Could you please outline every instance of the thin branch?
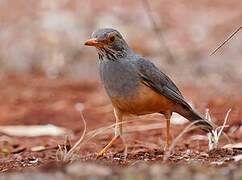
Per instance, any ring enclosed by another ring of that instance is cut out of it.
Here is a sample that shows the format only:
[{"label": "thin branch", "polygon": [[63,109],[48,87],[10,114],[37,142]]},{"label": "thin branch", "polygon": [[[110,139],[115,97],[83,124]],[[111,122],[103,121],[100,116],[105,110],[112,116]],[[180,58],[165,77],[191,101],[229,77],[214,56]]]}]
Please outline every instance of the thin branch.
[{"label": "thin branch", "polygon": [[166,58],[172,62],[175,62],[175,59],[173,55],[170,50],[170,49],[165,42],[165,39],[163,35],[162,30],[158,24],[157,24],[155,19],[152,14],[152,10],[150,4],[148,0],[142,0],[143,4],[143,6],[148,17],[151,22],[152,25],[155,33],[159,35],[160,41],[160,43],[163,47],[163,52],[166,56]]},{"label": "thin branch", "polygon": [[211,54],[210,52],[210,56],[214,55],[219,49],[223,46],[236,34],[242,29],[242,26],[240,27],[234,31],[231,35],[222,42]]}]

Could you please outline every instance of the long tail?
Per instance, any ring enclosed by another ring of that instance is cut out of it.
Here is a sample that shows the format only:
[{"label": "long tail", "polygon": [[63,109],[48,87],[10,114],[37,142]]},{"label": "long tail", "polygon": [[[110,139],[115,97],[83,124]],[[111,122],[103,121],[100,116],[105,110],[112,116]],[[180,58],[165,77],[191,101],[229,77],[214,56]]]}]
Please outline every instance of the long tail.
[{"label": "long tail", "polygon": [[210,132],[213,130],[213,126],[210,121],[207,120],[189,106],[190,107],[184,107],[178,111],[176,112],[178,113],[187,119],[192,122],[198,121],[198,122],[194,124],[198,126],[207,133]]}]

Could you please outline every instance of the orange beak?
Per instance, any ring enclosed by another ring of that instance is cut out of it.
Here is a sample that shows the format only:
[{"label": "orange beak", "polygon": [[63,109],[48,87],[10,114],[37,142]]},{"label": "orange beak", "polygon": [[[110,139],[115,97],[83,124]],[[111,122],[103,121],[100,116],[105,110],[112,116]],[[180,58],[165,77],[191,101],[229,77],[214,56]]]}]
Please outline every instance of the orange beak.
[{"label": "orange beak", "polygon": [[89,46],[99,46],[103,44],[95,38],[91,38],[93,39],[88,39],[84,44],[84,45]]}]

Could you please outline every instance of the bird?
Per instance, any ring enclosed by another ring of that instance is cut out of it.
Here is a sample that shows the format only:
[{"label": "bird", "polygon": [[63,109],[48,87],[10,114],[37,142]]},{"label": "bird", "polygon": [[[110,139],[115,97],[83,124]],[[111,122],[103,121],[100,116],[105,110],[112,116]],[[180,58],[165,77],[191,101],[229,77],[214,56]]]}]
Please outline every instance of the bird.
[{"label": "bird", "polygon": [[165,147],[168,148],[171,142],[170,127],[170,119],[173,112],[177,113],[199,126],[203,130],[207,133],[211,132],[213,128],[212,124],[193,108],[187,102],[178,88],[173,81],[149,60],[141,55],[133,51],[126,42],[121,34],[118,30],[111,28],[102,28],[93,32],[90,39],[85,41],[84,45],[88,46],[92,46],[96,48],[99,60],[99,72],[101,79],[101,81],[112,103],[114,114],[116,120],[114,136],[110,142],[97,154],[100,156],[104,155],[111,146],[120,138],[122,138],[123,132],[122,123],[124,116],[135,115],[139,116],[154,113],[159,113],[164,115],[166,122],[166,136]]}]

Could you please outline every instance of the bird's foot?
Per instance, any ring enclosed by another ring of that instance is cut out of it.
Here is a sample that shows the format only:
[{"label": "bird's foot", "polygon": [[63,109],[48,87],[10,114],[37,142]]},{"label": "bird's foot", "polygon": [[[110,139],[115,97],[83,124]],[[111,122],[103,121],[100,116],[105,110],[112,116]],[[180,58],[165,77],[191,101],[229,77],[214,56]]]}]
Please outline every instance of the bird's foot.
[{"label": "bird's foot", "polygon": [[124,145],[123,154],[125,159],[127,156],[128,148],[127,144],[122,136],[119,135],[114,137],[113,138],[98,154],[97,157],[98,158],[104,155],[111,146],[117,142],[117,140],[118,140],[120,139]]},{"label": "bird's foot", "polygon": [[107,151],[120,137],[120,135],[113,137],[111,141],[99,152],[97,157],[100,157],[104,155]]}]

